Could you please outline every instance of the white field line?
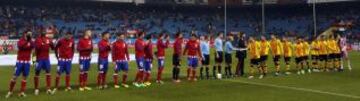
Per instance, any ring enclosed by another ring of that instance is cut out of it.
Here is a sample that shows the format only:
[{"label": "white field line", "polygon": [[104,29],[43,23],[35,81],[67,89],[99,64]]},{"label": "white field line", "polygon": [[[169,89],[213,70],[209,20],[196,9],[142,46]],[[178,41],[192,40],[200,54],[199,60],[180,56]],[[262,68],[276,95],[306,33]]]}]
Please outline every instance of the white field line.
[{"label": "white field line", "polygon": [[332,95],[342,97],[344,97],[356,99],[360,99],[360,96],[354,95],[345,94],[330,92],[318,90],[303,88],[296,87],[284,86],[277,85],[271,84],[260,83],[252,82],[243,81],[233,80],[225,80],[223,81],[235,82],[240,83],[253,85],[262,86],[277,88],[286,89],[300,91],[309,92],[323,94]]}]

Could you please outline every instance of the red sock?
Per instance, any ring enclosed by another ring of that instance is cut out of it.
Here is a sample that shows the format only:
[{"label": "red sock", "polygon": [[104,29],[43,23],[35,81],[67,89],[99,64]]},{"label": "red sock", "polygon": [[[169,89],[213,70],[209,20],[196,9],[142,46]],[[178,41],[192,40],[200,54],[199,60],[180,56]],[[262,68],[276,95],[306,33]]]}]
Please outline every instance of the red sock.
[{"label": "red sock", "polygon": [[161,67],[158,69],[157,80],[161,80],[162,78],[163,67]]},{"label": "red sock", "polygon": [[196,70],[194,70],[196,69],[192,70],[192,78],[193,80],[196,76]]},{"label": "red sock", "polygon": [[65,79],[66,87],[70,87],[70,75],[66,75]]},{"label": "red sock", "polygon": [[83,79],[83,83],[84,87],[87,86],[88,77],[88,73],[86,72],[82,75],[84,76]]},{"label": "red sock", "polygon": [[114,84],[114,85],[118,85],[118,74],[113,74]]},{"label": "red sock", "polygon": [[102,73],[98,73],[97,80],[97,84],[99,87],[101,83],[102,85]]},{"label": "red sock", "polygon": [[16,81],[15,80],[11,80],[10,83],[9,91],[12,92],[16,84]]},{"label": "red sock", "polygon": [[143,71],[138,71],[136,77],[135,82],[140,82],[143,77]]},{"label": "red sock", "polygon": [[60,80],[60,76],[56,76],[55,83],[55,88],[58,88]]},{"label": "red sock", "polygon": [[127,80],[127,75],[125,73],[123,76],[122,83],[125,84]]},{"label": "red sock", "polygon": [[151,76],[150,72],[145,72],[145,81],[148,82],[150,81],[150,74]]},{"label": "red sock", "polygon": [[102,85],[105,85],[106,83],[106,73],[103,73],[102,78]]},{"label": "red sock", "polygon": [[37,89],[38,89],[39,83],[39,78],[40,77],[36,76],[34,78],[34,88]]},{"label": "red sock", "polygon": [[83,87],[83,73],[80,73],[79,76],[79,86],[82,87]]},{"label": "red sock", "polygon": [[190,76],[191,69],[189,67],[187,70],[187,78],[191,77]]},{"label": "red sock", "polygon": [[26,89],[26,80],[22,80],[21,87],[21,92],[24,92]]},{"label": "red sock", "polygon": [[51,74],[46,74],[46,83],[47,89],[50,89],[51,85]]}]

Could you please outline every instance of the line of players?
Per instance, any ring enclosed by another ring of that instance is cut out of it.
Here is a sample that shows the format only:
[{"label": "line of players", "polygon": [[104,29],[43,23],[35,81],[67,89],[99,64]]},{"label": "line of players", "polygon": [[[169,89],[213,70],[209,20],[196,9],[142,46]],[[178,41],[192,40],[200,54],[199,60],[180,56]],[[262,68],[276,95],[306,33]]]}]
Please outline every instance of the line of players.
[{"label": "line of players", "polygon": [[329,38],[323,37],[310,41],[308,41],[302,37],[297,37],[294,43],[289,40],[288,37],[285,37],[281,40],[276,37],[277,36],[272,35],[269,42],[263,35],[260,40],[256,40],[253,36],[249,38],[248,49],[250,57],[250,66],[251,66],[249,79],[254,78],[255,71],[258,70],[260,75],[258,79],[262,79],[267,73],[267,62],[269,54],[269,49],[272,54],[274,64],[276,69],[275,76],[280,76],[280,59],[283,57],[286,66],[285,70],[285,74],[287,75],[291,74],[290,69],[293,56],[295,58],[296,72],[299,75],[312,72],[333,71],[344,71],[343,60],[346,60],[348,65],[348,69],[351,70],[350,60],[348,60],[348,55],[346,42],[346,38],[339,35],[334,35]]},{"label": "line of players", "polygon": [[[32,50],[35,49],[35,56],[36,56],[34,81],[35,91],[35,95],[39,95],[39,77],[42,70],[46,71],[46,93],[50,94],[54,94],[58,89],[60,81],[60,77],[65,73],[65,91],[70,91],[70,76],[73,57],[76,49],[79,53],[79,71],[79,91],[93,90],[88,85],[88,72],[91,66],[90,62],[93,49],[93,44],[91,36],[91,30],[86,30],[82,38],[78,42],[76,46],[71,33],[66,33],[65,37],[58,40],[56,44],[53,43],[51,34],[42,33],[34,42],[32,39],[32,34],[30,31],[24,32],[24,36],[18,40],[18,55],[14,75],[10,82],[9,91],[6,96],[8,99],[12,94],[18,77],[22,76],[21,86],[19,96],[26,97],[25,91],[27,82],[27,78],[29,74]],[[251,69],[249,78],[253,78],[255,69],[259,70],[260,74],[259,78],[263,78],[267,72],[267,67],[266,62],[270,49],[273,57],[276,69],[276,75],[280,75],[280,59],[283,55],[286,63],[286,74],[290,74],[290,62],[293,51],[295,55],[297,66],[299,70],[298,74],[304,74],[304,67],[306,64],[310,72],[312,68],[314,71],[327,70],[331,66],[330,63],[334,64],[335,68],[339,69],[339,58],[340,50],[334,39],[330,40],[325,40],[313,41],[311,45],[299,38],[296,44],[293,44],[285,38],[281,41],[274,36],[269,42],[263,37],[261,41],[257,41],[251,36],[247,48],[237,48],[232,46],[233,36],[228,34],[224,45],[224,35],[220,32],[215,39],[215,63],[212,75],[216,78],[217,74],[221,74],[221,65],[225,56],[225,77],[233,77],[231,70],[232,56],[232,51],[243,51],[248,50],[251,61]],[[210,78],[209,70],[210,56],[210,49],[209,40],[203,36],[198,37],[193,33],[183,49],[183,39],[181,33],[177,33],[173,46],[174,51],[172,56],[173,68],[173,82],[180,83],[180,76],[181,58],[186,55],[188,60],[187,77],[188,81],[197,81],[196,71],[199,63],[203,63],[200,69],[200,78]],[[99,89],[107,88],[106,79],[109,64],[108,57],[111,52],[113,62],[115,66],[113,76],[114,88],[118,88],[121,86],[125,88],[129,87],[126,82],[127,81],[129,66],[129,58],[128,46],[125,40],[125,35],[121,33],[117,35],[117,40],[112,43],[109,42],[110,34],[107,32],[101,33],[102,39],[98,44],[99,51],[97,84]],[[137,87],[151,86],[150,77],[154,57],[156,57],[158,65],[158,70],[156,82],[162,84],[162,74],[165,62],[165,50],[169,45],[169,36],[160,33],[156,46],[158,51],[153,56],[152,36],[144,38],[145,33],[139,33],[135,43],[135,55],[137,67],[137,73],[133,85]],[[56,56],[58,60],[57,74],[55,80],[55,87],[51,89],[51,76],[50,71],[51,67],[49,57],[51,49],[55,51]],[[312,55],[313,66],[309,66],[308,56]],[[119,84],[119,71],[123,71],[121,84]],[[328,48],[334,51],[328,52]],[[318,66],[319,62],[324,65]]]}]

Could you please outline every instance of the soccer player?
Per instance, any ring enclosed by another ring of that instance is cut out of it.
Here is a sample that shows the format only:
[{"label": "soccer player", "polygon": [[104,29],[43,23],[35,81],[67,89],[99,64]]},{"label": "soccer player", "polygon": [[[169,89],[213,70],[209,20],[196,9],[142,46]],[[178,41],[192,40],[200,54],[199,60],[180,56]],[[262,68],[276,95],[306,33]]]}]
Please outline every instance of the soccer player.
[{"label": "soccer player", "polygon": [[30,64],[31,54],[34,47],[34,43],[32,40],[32,32],[28,31],[25,31],[23,37],[21,37],[17,43],[18,50],[17,55],[17,61],[15,67],[14,73],[9,85],[9,91],[6,96],[6,98],[9,98],[13,93],[13,91],[15,87],[17,78],[21,75],[22,77],[21,86],[19,96],[22,97],[26,97],[25,91],[27,82],[27,78],[29,74],[30,70]]},{"label": "soccer player", "polygon": [[125,35],[121,33],[117,35],[117,39],[112,45],[112,59],[115,64],[114,72],[113,76],[114,84],[114,88],[119,88],[118,82],[118,73],[119,71],[123,71],[121,87],[122,85],[124,88],[128,88],[129,87],[126,83],[128,75],[128,62],[130,59],[128,50],[128,46],[125,41]]},{"label": "soccer player", "polygon": [[335,36],[331,36],[329,40],[328,39],[329,51],[331,60],[328,61],[332,62],[330,64],[330,66],[334,66],[331,68],[336,71],[338,71],[340,68],[340,66],[338,66],[338,62],[337,55],[338,53],[339,55],[340,51],[339,47],[337,43],[338,43],[334,37]]},{"label": "soccer player", "polygon": [[263,73],[262,69],[258,69],[260,68],[259,66],[260,52],[260,43],[256,41],[253,37],[249,37],[248,49],[248,53],[250,58],[250,73],[248,79],[253,79],[254,77],[255,70],[257,69],[259,70],[259,73],[262,74],[263,74]]},{"label": "soccer player", "polygon": [[292,74],[291,73],[290,70],[291,60],[293,52],[292,53],[293,49],[293,43],[289,41],[287,37],[283,37],[283,43],[282,41],[283,47],[283,51],[284,59],[286,66],[286,70],[285,74],[288,75]]},{"label": "soccer player", "polygon": [[146,33],[142,32],[138,34],[138,37],[135,42],[135,53],[136,61],[138,69],[135,80],[135,82],[133,82],[133,85],[137,87],[145,87],[144,83],[143,85],[144,69],[145,53],[145,46],[146,44],[143,39],[145,34]]},{"label": "soccer player", "polygon": [[209,74],[209,70],[210,54],[209,56],[210,52],[210,47],[209,40],[206,38],[205,37],[203,34],[201,37],[200,35],[200,46],[202,58],[202,67],[200,67],[200,78],[203,79],[204,79],[204,77],[203,72],[205,67],[206,79],[208,79],[210,78]]},{"label": "soccer player", "polygon": [[303,50],[304,54],[303,52],[303,57],[304,65],[306,65],[308,73],[309,73],[313,72],[311,71],[312,67],[310,67],[309,60],[310,50],[310,46],[306,39],[302,39],[304,40],[301,40],[301,42],[303,46],[304,49]]},{"label": "soccer player", "polygon": [[225,54],[225,60],[226,64],[225,71],[225,75],[227,78],[231,78],[233,76],[231,70],[232,66],[231,68],[232,62],[232,52],[236,50],[240,50],[241,49],[235,48],[232,44],[233,39],[234,41],[233,35],[228,34],[227,37],[227,41],[225,42],[225,46],[224,50]]},{"label": "soccer player", "polygon": [[340,35],[340,40],[339,44],[340,42],[341,55],[342,59],[341,57],[341,68],[343,71],[344,67],[344,61],[347,61],[348,68],[351,72],[352,69],[350,59],[348,57],[347,42],[346,36],[344,35],[341,37]]},{"label": "soccer player", "polygon": [[297,72],[298,75],[302,74],[306,74],[305,73],[304,69],[303,71],[304,67],[304,59],[303,61],[304,57],[303,58],[304,54],[304,48],[302,43],[302,39],[301,38],[297,38],[295,46],[295,53],[294,51],[295,55],[295,60]]},{"label": "soccer player", "polygon": [[152,36],[150,35],[145,38],[146,39],[145,44],[144,51],[145,55],[144,68],[145,73],[144,71],[144,85],[146,86],[150,86],[151,84],[150,80],[151,74],[152,64],[154,55],[153,57],[153,47],[152,43],[151,39],[152,41]]},{"label": "soccer player", "polygon": [[197,81],[196,74],[196,69],[198,65],[198,61],[201,60],[201,52],[200,45],[195,34],[192,34],[190,40],[187,42],[184,50],[183,55],[186,55],[187,53],[188,59],[188,64],[187,75],[187,79],[190,81]]},{"label": "soccer player", "polygon": [[282,53],[282,48],[281,41],[278,39],[277,39],[275,35],[271,35],[270,45],[273,58],[273,60],[275,65],[276,71],[275,76],[281,75],[280,74],[280,63],[279,59],[280,61],[280,56]]},{"label": "soccer player", "polygon": [[221,66],[223,59],[223,33],[218,33],[217,38],[216,37],[214,45],[216,53],[215,54],[215,64],[213,68],[213,75],[215,79],[216,77],[216,69],[218,69],[218,74],[221,74]]},{"label": "soccer player", "polygon": [[[156,48],[157,46],[157,51],[156,53],[158,61],[158,70],[156,82],[160,84],[163,84],[162,77],[162,73],[164,69],[165,59],[165,49],[168,48],[168,47],[170,43],[170,38],[169,36],[164,34],[160,34],[158,38]],[[165,41],[164,38],[166,39],[166,42],[163,41]]]},{"label": "soccer player", "polygon": [[340,63],[341,65],[341,51],[339,41],[340,43],[340,35],[337,35],[336,39],[335,37],[334,39],[335,43],[334,46],[335,44],[335,49],[334,53],[335,57],[335,62],[336,70],[338,71],[342,71],[341,67]]},{"label": "soccer player", "polygon": [[72,60],[74,55],[75,49],[75,44],[72,33],[68,32],[67,32],[65,36],[57,42],[55,49],[56,56],[58,60],[57,75],[55,81],[55,88],[54,88],[52,93],[54,94],[57,90],[59,86],[60,80],[61,75],[65,72],[66,76],[65,77],[65,87],[66,85],[65,91],[67,91],[71,90],[70,83],[70,76],[72,65]]},{"label": "soccer player", "polygon": [[90,64],[91,58],[91,54],[93,50],[93,43],[91,38],[92,32],[91,30],[85,30],[83,37],[80,39],[79,40],[77,45],[77,49],[79,53],[80,59],[79,58],[80,67],[79,82],[80,86],[79,90],[82,91],[87,90],[91,90],[93,89],[87,86],[88,76],[88,72],[91,66]]},{"label": "soccer player", "polygon": [[260,65],[259,70],[260,68],[263,73],[264,74],[261,74],[259,78],[262,79],[264,75],[265,77],[267,73],[267,65],[266,63],[268,58],[270,46],[270,44],[267,40],[265,36],[261,36],[260,46],[259,53],[260,51],[260,58],[259,63],[260,61]]},{"label": "soccer player", "polygon": [[313,72],[320,72],[319,67],[319,40],[316,39],[312,41],[310,46],[311,48],[310,52],[311,56],[312,65],[313,69],[314,67]]},{"label": "soccer player", "polygon": [[46,74],[46,89],[47,89],[46,93],[48,94],[52,94],[51,85],[51,71],[50,73],[51,68],[49,56],[50,52],[50,49],[54,49],[55,47],[52,41],[52,35],[49,33],[42,33],[37,39],[36,37],[35,44],[35,45],[36,63],[35,68],[34,85],[35,89],[35,95],[38,95],[39,93],[39,87],[38,89],[39,83],[39,77],[41,70],[45,70]]},{"label": "soccer player", "polygon": [[110,33],[108,32],[104,32],[100,35],[102,36],[102,41],[101,39],[98,43],[99,52],[98,63],[98,68],[97,85],[99,89],[102,89],[107,88],[106,81],[106,77],[108,70],[108,57],[111,50],[111,45],[109,41],[110,35]]},{"label": "soccer player", "polygon": [[176,83],[182,82],[181,81],[179,77],[180,71],[180,65],[182,54],[181,55],[183,44],[183,37],[182,33],[178,32],[176,35],[176,38],[174,43],[173,44],[173,52],[174,50],[173,55],[172,62],[174,67],[172,71],[173,75],[172,78],[173,76],[173,81]]}]

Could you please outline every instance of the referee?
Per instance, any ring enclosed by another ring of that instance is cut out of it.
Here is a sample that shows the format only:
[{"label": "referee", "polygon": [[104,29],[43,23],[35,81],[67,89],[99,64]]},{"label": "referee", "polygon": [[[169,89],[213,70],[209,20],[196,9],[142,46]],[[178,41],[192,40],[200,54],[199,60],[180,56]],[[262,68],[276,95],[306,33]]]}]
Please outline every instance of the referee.
[{"label": "referee", "polygon": [[221,74],[221,65],[223,61],[223,33],[220,32],[220,34],[219,32],[215,40],[214,46],[216,51],[215,54],[215,64],[213,68],[213,75],[215,79],[216,77],[216,69],[218,69],[218,73]]},{"label": "referee", "polygon": [[247,48],[245,37],[245,34],[243,33],[239,33],[238,36],[238,45],[237,45],[241,50],[236,51],[236,56],[238,60],[237,67],[236,66],[235,76],[243,76],[244,74],[244,61],[247,55],[246,47]]}]

